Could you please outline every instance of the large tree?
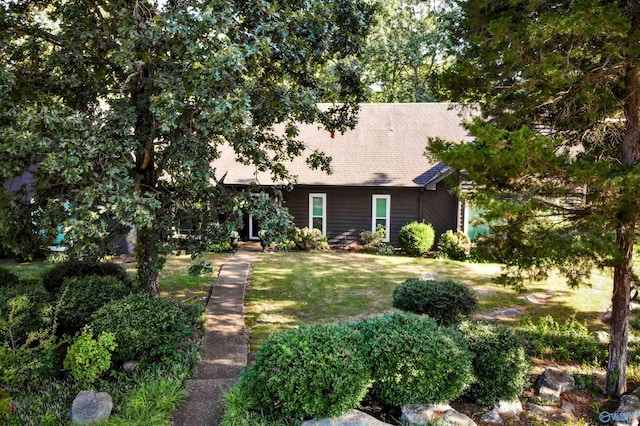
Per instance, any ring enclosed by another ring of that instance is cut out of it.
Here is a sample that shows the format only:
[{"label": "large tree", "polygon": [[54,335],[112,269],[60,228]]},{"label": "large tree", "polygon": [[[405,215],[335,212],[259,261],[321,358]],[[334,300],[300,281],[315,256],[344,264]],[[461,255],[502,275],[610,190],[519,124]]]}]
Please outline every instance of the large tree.
[{"label": "large tree", "polygon": [[640,93],[639,89],[640,43],[640,7],[637,1],[565,0],[545,2],[531,0],[471,1],[458,0],[461,18],[451,25],[460,58],[447,83],[455,100],[479,102],[484,118],[468,126],[476,141],[470,145],[437,144],[430,152],[460,171],[461,177],[476,183],[468,195],[473,203],[486,210],[485,218],[492,222],[493,234],[484,242],[512,268],[503,278],[515,284],[528,272],[535,278],[543,277],[555,266],[566,274],[573,285],[586,279],[594,266],[613,266],[611,337],[605,394],[619,395],[626,391],[626,374],[630,292],[635,234],[639,213],[640,166],[637,161],[640,145]]},{"label": "large tree", "polygon": [[[39,225],[51,236],[62,223],[71,252],[97,256],[103,252],[101,246],[113,222],[137,228],[138,276],[152,295],[159,295],[158,274],[171,232],[181,211],[206,212],[213,223],[231,207],[214,167],[223,143],[231,146],[240,160],[263,171],[270,170],[276,179],[286,178],[285,160],[302,154],[305,146],[297,140],[296,122],[317,122],[332,131],[344,131],[354,120],[361,94],[359,58],[374,10],[362,0],[212,0],[117,0],[11,0],[0,3],[0,179],[13,178],[30,169],[35,178],[31,194],[39,213]],[[329,111],[319,111],[315,105],[319,101],[340,102]],[[308,161],[313,166],[326,165],[326,158],[317,152]],[[274,131],[274,123],[287,131]]]},{"label": "large tree", "polygon": [[370,35],[365,54],[365,79],[373,88],[370,100],[380,102],[430,102],[442,100],[442,94],[438,83],[438,76],[451,62],[447,54],[448,40],[444,24],[451,11],[443,2],[434,0],[387,0],[381,3],[380,10]]}]

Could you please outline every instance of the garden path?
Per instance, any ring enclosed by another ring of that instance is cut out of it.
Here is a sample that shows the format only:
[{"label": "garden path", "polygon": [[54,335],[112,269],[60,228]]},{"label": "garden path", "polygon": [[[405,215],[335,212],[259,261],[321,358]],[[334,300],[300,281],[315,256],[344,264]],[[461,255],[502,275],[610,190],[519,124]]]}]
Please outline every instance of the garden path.
[{"label": "garden path", "polygon": [[183,404],[173,417],[172,426],[219,426],[223,416],[223,393],[237,382],[247,364],[248,342],[244,320],[244,299],[245,289],[250,270],[260,250],[259,244],[244,243],[237,252],[226,261],[221,270],[206,307],[206,316],[205,331],[200,345],[202,358],[196,365],[194,376],[187,384],[187,395]]}]

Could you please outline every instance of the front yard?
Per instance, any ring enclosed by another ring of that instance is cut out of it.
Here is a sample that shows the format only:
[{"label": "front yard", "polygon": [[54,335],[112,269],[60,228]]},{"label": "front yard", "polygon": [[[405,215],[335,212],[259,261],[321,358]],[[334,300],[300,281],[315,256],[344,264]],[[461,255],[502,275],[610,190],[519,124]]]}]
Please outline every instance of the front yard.
[{"label": "front yard", "polygon": [[466,284],[476,291],[479,297],[478,314],[485,314],[512,308],[519,310],[522,316],[527,315],[534,320],[549,315],[562,322],[574,314],[578,321],[587,323],[591,330],[608,330],[600,318],[610,305],[612,282],[606,272],[594,271],[591,286],[575,290],[570,289],[563,278],[555,276],[544,282],[526,284],[524,293],[492,283],[491,278],[500,272],[500,265],[400,256],[385,256],[360,253],[306,252],[266,253],[259,257],[251,277],[250,287],[245,299],[247,324],[252,329],[251,338],[253,349],[267,336],[273,332],[306,324],[354,320],[393,311],[391,294],[395,286],[408,278],[419,278],[428,273],[438,279],[449,279]]}]

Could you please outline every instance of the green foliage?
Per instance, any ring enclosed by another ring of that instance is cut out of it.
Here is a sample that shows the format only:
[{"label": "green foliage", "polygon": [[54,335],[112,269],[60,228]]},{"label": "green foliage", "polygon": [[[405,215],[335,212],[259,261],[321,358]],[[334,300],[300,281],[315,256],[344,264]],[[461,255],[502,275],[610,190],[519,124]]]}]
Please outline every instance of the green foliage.
[{"label": "green foliage", "polygon": [[128,285],[131,285],[131,280],[123,268],[119,265],[109,262],[77,261],[73,260],[67,262],[55,264],[43,277],[43,283],[46,289],[53,295],[57,295],[66,279],[72,277],[81,277],[90,275],[101,276],[111,276],[116,278]]},{"label": "green foliage", "polygon": [[[62,225],[72,256],[96,259],[108,252],[107,241],[114,225],[136,227],[140,275],[152,295],[158,295],[155,279],[162,264],[161,257],[171,249],[171,229],[187,211],[203,242],[220,235],[215,226],[234,213],[233,194],[221,185],[228,170],[216,169],[223,145],[232,150],[238,160],[277,182],[288,183],[293,180],[285,165],[308,150],[298,139],[297,123],[315,123],[329,130],[342,132],[355,126],[357,106],[364,98],[360,59],[375,8],[366,0],[287,2],[203,2],[191,0],[176,2],[108,2],[96,8],[47,0],[26,5],[11,2],[1,6],[0,27],[10,29],[1,35],[0,57],[13,59],[0,69],[0,138],[0,179],[15,178],[32,166],[35,209],[41,210],[46,236]],[[309,166],[328,170],[329,157],[315,151],[307,157]],[[334,104],[324,111],[317,108],[318,100]],[[284,125],[284,134],[273,129],[276,123]],[[68,207],[61,209],[54,200],[64,200]]]},{"label": "green foliage", "polygon": [[371,392],[385,403],[400,406],[416,403],[439,403],[452,401],[462,394],[473,381],[472,356],[461,336],[453,330],[441,327],[433,320],[412,314],[396,313],[361,322],[356,325],[364,337],[366,356],[372,368],[374,384]]},{"label": "green foliage", "polygon": [[288,251],[292,250],[296,248],[296,246],[295,242],[289,239],[285,239],[278,243],[278,250],[284,251]]},{"label": "green foliage", "polygon": [[145,295],[134,293],[122,299],[111,302],[105,305],[92,315],[90,324],[95,333],[110,332],[116,335],[117,348],[112,355],[113,363],[120,363],[132,360],[148,363],[165,359],[171,359],[193,334],[189,318],[176,302],[160,298],[151,298]]},{"label": "green foliage", "polygon": [[367,360],[361,350],[363,342],[361,334],[349,326],[316,324],[280,333],[275,333],[262,343],[256,357],[255,366],[242,378],[241,390],[244,385],[253,396],[243,409],[263,410],[274,413],[276,418],[317,418],[337,416],[357,406],[364,397],[371,382],[370,369]]},{"label": "green foliage", "polygon": [[47,238],[41,234],[36,224],[40,213],[36,204],[30,202],[28,197],[24,196],[24,191],[19,191],[14,198],[0,190],[0,236],[0,252],[4,252],[7,256],[15,259],[19,261],[32,261],[40,258],[44,258],[47,250]]},{"label": "green foliage", "polygon": [[201,261],[194,264],[189,267],[188,274],[191,276],[204,276],[214,271],[211,267],[211,262],[205,261]]},{"label": "green foliage", "polygon": [[470,254],[471,244],[470,238],[462,231],[458,230],[454,233],[452,230],[448,230],[440,236],[438,244],[438,255],[449,259],[461,261],[467,260]]},{"label": "green foliage", "polygon": [[71,345],[68,349],[66,357],[64,361],[64,367],[70,370],[71,376],[85,388],[90,388],[102,375],[108,371],[111,365],[111,354],[117,346],[114,333],[101,332],[95,340],[91,329],[84,329],[80,335]]},{"label": "green foliage", "polygon": [[563,324],[556,321],[549,314],[534,322],[529,318],[525,318],[516,330],[527,343],[527,349],[531,355],[544,359],[558,361],[573,361],[601,365],[607,358],[607,346],[597,341],[591,332],[582,324],[573,317],[568,319]]},{"label": "green foliage", "polygon": [[82,390],[76,382],[71,379],[64,380],[47,380],[35,386],[24,386],[19,393],[13,393],[12,398],[18,408],[10,415],[5,418],[0,417],[4,425],[11,426],[58,426],[64,423],[68,418],[68,411],[71,404],[78,392]]},{"label": "green foliage", "polygon": [[507,269],[499,282],[519,286],[526,278],[540,279],[548,276],[549,271],[559,270],[573,286],[587,282],[592,266],[610,266],[614,268],[612,332],[622,339],[612,339],[605,393],[618,397],[625,391],[627,294],[632,262],[633,234],[640,211],[637,196],[640,174],[638,151],[640,97],[637,65],[640,54],[636,48],[640,11],[634,2],[597,2],[585,0],[552,3],[538,1],[497,3],[455,0],[460,15],[450,23],[452,47],[459,60],[444,81],[455,101],[478,102],[480,117],[468,126],[474,140],[473,144],[437,143],[428,148],[433,155],[432,161],[441,161],[458,171],[458,178],[475,183],[468,196],[475,207],[483,209],[492,229],[492,245],[497,253],[506,255]]},{"label": "green foliage", "polygon": [[500,400],[512,401],[520,396],[527,381],[531,364],[522,341],[510,327],[499,324],[484,324],[465,321],[457,327],[467,344],[470,351],[473,355],[473,369],[476,380],[466,393],[475,400],[486,406],[492,406]]},{"label": "green foliage", "polygon": [[420,314],[426,314],[440,324],[449,325],[458,321],[461,317],[468,316],[476,310],[477,298],[471,289],[464,285],[450,280],[440,281],[427,281],[413,278],[406,280],[395,288],[393,292],[393,306],[404,311]]},{"label": "green foliage", "polygon": [[18,285],[20,282],[20,278],[16,275],[6,268],[0,265],[0,287],[9,287]]},{"label": "green foliage", "polygon": [[392,256],[396,254],[396,251],[394,247],[389,244],[383,243],[378,247],[376,253],[379,254],[388,256]]},{"label": "green foliage", "polygon": [[13,349],[7,342],[0,344],[0,384],[12,388],[20,389],[27,385],[40,385],[48,379],[59,375],[61,361],[59,353],[60,344],[55,341],[55,337],[51,333],[43,332],[32,334],[27,342]]},{"label": "green foliage", "polygon": [[208,248],[208,252],[219,253],[229,252],[233,250],[233,248],[229,239],[221,239],[223,240],[214,241],[209,244]]},{"label": "green foliage", "polygon": [[428,224],[416,222],[412,222],[403,226],[400,231],[399,236],[399,243],[403,250],[408,254],[414,256],[421,256],[427,253],[433,247],[435,239],[435,234],[432,226]]},{"label": "green foliage", "polygon": [[123,298],[134,291],[130,281],[124,282],[113,276],[85,275],[87,276],[71,277],[64,280],[55,308],[56,317],[58,322],[58,326],[56,331],[58,335],[72,335],[79,331],[88,323],[92,314],[107,303]]},{"label": "green foliage", "polygon": [[364,250],[373,252],[377,252],[384,243],[383,241],[386,235],[386,230],[384,226],[378,225],[375,231],[362,231],[359,235],[360,240],[363,245]]},{"label": "green foliage", "polygon": [[321,231],[317,229],[310,229],[307,227],[301,228],[303,229],[297,228],[293,229],[290,233],[290,238],[294,243],[296,248],[300,250],[325,250],[329,249],[329,245],[326,236],[322,235]]},{"label": "green foliage", "polygon": [[30,334],[51,328],[53,318],[49,295],[42,286],[33,285],[19,285],[11,287],[0,287],[0,342],[7,343],[14,350],[28,341]]},{"label": "green foliage", "polygon": [[437,80],[442,71],[448,67],[451,61],[445,49],[448,44],[446,29],[444,23],[449,10],[438,3],[429,3],[416,0],[407,1],[387,0],[380,3],[376,22],[369,39],[365,57],[366,81],[377,88],[371,92],[371,102],[431,102],[443,100],[444,94]]}]

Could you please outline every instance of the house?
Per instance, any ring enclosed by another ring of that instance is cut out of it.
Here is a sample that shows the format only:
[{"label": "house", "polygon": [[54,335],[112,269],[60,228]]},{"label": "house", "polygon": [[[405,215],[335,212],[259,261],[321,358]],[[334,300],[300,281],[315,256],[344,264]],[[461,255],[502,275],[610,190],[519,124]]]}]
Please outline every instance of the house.
[{"label": "house", "polygon": [[[471,137],[461,123],[472,117],[471,109],[447,103],[362,104],[355,129],[343,133],[332,134],[313,125],[300,125],[299,139],[304,142],[309,153],[317,149],[332,157],[332,174],[310,169],[302,157],[295,159],[286,168],[299,177],[292,190],[283,192],[284,201],[298,226],[319,228],[331,243],[342,244],[358,241],[360,232],[375,229],[377,225],[383,225],[388,230],[387,241],[397,246],[399,232],[402,226],[413,221],[432,223],[437,236],[449,229],[463,229],[465,220],[464,207],[446,185],[443,179],[452,171],[446,164],[431,162],[424,154],[429,137],[438,137],[453,141],[471,141]],[[226,149],[215,165],[219,175],[225,173],[224,184],[239,186],[258,184],[265,186],[274,185],[266,174],[256,173],[255,169],[236,162],[232,150]],[[245,237],[256,239],[259,225],[249,216]]]}]

